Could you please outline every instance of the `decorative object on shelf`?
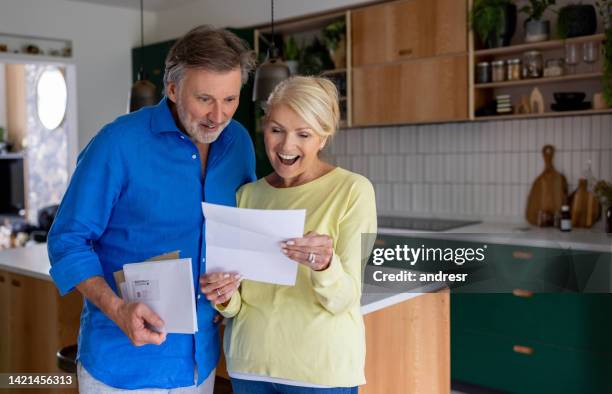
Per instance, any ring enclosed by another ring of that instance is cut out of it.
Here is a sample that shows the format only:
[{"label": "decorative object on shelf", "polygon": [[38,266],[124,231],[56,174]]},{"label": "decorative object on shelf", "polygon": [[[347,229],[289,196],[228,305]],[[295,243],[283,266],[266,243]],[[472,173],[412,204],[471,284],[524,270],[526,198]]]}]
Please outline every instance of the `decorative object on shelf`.
[{"label": "decorative object on shelf", "polygon": [[542,94],[539,88],[535,87],[532,91],[530,95],[530,105],[531,113],[542,114],[544,113],[544,99]]},{"label": "decorative object on shelf", "polygon": [[560,59],[548,59],[546,62],[546,67],[544,68],[543,75],[545,77],[559,77],[564,75],[564,59],[558,58]]},{"label": "decorative object on shelf", "polygon": [[606,233],[612,233],[612,183],[604,180],[599,180],[595,185],[593,190],[603,208],[603,212],[605,213],[604,221],[605,219],[605,229]]},{"label": "decorative object on shelf", "polygon": [[71,57],[72,55],[72,48],[68,46],[67,46],[62,49],[62,56],[65,57]]},{"label": "decorative object on shelf", "polygon": [[604,98],[604,96],[603,92],[597,92],[593,94],[592,108],[596,110],[601,110],[605,109],[610,108],[610,107]]},{"label": "decorative object on shelf", "polygon": [[521,60],[520,58],[516,58],[512,59],[508,59],[507,62],[507,80],[510,81],[520,80],[521,78],[522,69]]},{"label": "decorative object on shelf", "polygon": [[330,52],[330,55],[333,60],[336,69],[341,69],[346,67],[346,24],[344,19],[342,19],[331,23],[324,28],[323,33],[323,39],[326,46]]},{"label": "decorative object on shelf", "polygon": [[557,29],[559,37],[564,39],[568,38],[591,35],[595,33],[597,29],[597,20],[595,6],[588,4],[571,4],[561,8],[558,14]]},{"label": "decorative object on shelf", "polygon": [[579,62],[579,53],[578,55],[579,49],[577,43],[565,43],[565,62],[568,66],[570,74],[575,74],[576,67]]},{"label": "decorative object on shelf", "polygon": [[523,78],[538,78],[542,77],[543,71],[543,60],[542,53],[537,50],[531,50],[533,51],[528,51],[523,54],[523,70],[522,74]]},{"label": "decorative object on shelf", "polygon": [[297,42],[293,36],[289,36],[285,42],[284,47],[283,53],[285,61],[290,70],[291,75],[296,75],[298,71],[300,54],[300,49]]},{"label": "decorative object on shelf", "polygon": [[571,206],[571,218],[572,226],[578,228],[590,228],[599,219],[600,213],[600,206],[594,193],[587,190],[587,179],[580,177],[578,187],[570,196]]},{"label": "decorative object on shelf", "polygon": [[591,102],[584,102],[586,94],[582,92],[554,92],[553,96],[556,102],[551,104],[551,109],[554,111],[573,111],[591,109]]},{"label": "decorative object on shelf", "polygon": [[0,52],[7,52],[8,50],[8,48],[6,44],[2,43],[0,43]]},{"label": "decorative object on shelf", "polygon": [[491,82],[491,67],[490,63],[485,61],[486,62],[481,62],[477,63],[476,82],[479,83],[487,83]]},{"label": "decorative object on shelf", "polygon": [[496,96],[496,110],[497,114],[504,115],[511,114],[513,111],[511,96],[508,94],[503,94],[505,95],[500,95]]},{"label": "decorative object on shelf", "polygon": [[470,15],[470,28],[475,31],[483,44],[488,48],[493,48],[510,45],[511,40],[516,30],[517,8],[510,0],[475,0]]},{"label": "decorative object on shelf", "polygon": [[258,67],[255,74],[253,92],[253,100],[261,103],[265,103],[268,97],[276,86],[276,85],[290,76],[290,72],[289,68],[280,57],[274,39],[274,0],[271,0],[271,31],[272,35],[271,44],[268,50],[265,62]]},{"label": "decorative object on shelf", "polygon": [[146,106],[155,105],[157,101],[155,85],[147,79],[144,70],[143,60],[144,54],[143,50],[144,46],[144,33],[143,0],[140,0],[140,13],[141,43],[141,62],[139,71],[137,76],[137,80],[131,87],[129,98],[128,112],[134,112]]},{"label": "decorative object on shelf", "polygon": [[22,53],[31,54],[36,55],[43,54],[41,50],[37,45],[29,44],[22,47]]},{"label": "decorative object on shelf", "polygon": [[525,42],[539,42],[548,40],[550,36],[550,21],[542,19],[546,10],[551,6],[555,4],[555,0],[529,0],[529,4],[524,6],[519,11],[528,15],[528,16],[525,22]]},{"label": "decorative object on shelf", "polygon": [[520,99],[518,108],[517,109],[517,113],[520,114],[529,114],[532,112],[531,109],[530,100],[529,96],[525,95],[522,95]]},{"label": "decorative object on shelf", "polygon": [[311,44],[307,46],[303,50],[298,70],[301,75],[319,75],[322,71],[332,69],[334,68],[334,64],[331,58],[327,47],[321,43],[319,39],[315,37]]},{"label": "decorative object on shelf", "polygon": [[[526,218],[529,223],[533,225],[540,225],[544,226],[553,225],[554,213],[561,210],[561,206],[565,203],[567,196],[567,182],[565,177],[556,170],[553,164],[555,149],[553,145],[545,145],[542,150],[545,166],[544,171],[537,177],[532,186],[528,196],[526,212]],[[538,220],[538,217],[546,216],[550,216],[550,221],[546,220]]]},{"label": "decorative object on shelf", "polygon": [[492,68],[492,81],[495,82],[501,82],[505,81],[506,77],[506,62],[503,60],[499,60],[491,62]]},{"label": "decorative object on shelf", "polygon": [[594,65],[599,59],[600,46],[598,42],[594,41],[584,42],[582,48],[583,57],[583,61],[588,64],[590,68],[590,72],[594,72]]}]

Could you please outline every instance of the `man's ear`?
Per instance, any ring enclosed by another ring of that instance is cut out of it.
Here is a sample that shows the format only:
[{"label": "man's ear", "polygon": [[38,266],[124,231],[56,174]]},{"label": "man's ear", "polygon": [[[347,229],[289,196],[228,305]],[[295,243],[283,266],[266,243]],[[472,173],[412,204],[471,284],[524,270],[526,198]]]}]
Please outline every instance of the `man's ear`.
[{"label": "man's ear", "polygon": [[167,97],[174,103],[176,104],[177,98],[177,84],[174,82],[169,82],[167,86],[166,93]]}]

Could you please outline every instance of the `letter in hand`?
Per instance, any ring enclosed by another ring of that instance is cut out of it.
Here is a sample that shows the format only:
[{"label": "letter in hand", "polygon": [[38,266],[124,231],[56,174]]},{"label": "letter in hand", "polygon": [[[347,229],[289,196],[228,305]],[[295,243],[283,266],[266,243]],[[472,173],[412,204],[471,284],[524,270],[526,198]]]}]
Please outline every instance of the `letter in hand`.
[{"label": "letter in hand", "polygon": [[219,272],[215,273],[207,273],[200,277],[200,285],[201,291],[211,303],[218,305],[226,305],[240,285],[242,279],[241,275],[236,273]]},{"label": "letter in hand", "polygon": [[162,331],[164,324],[163,320],[145,304],[137,302],[124,303],[118,308],[115,321],[135,346],[142,346],[148,344],[161,345],[166,339],[166,333]]}]

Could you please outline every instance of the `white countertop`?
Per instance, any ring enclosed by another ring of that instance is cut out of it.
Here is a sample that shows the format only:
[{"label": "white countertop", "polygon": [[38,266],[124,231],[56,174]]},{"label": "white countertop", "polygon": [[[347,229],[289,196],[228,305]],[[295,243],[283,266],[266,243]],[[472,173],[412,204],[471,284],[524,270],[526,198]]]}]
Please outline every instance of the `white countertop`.
[{"label": "white countertop", "polygon": [[541,228],[528,225],[501,223],[493,223],[485,222],[441,232],[424,232],[383,228],[378,229],[380,234],[396,235],[416,237],[471,241],[499,244],[553,248],[612,253],[612,235],[604,233],[603,222],[600,220],[595,226],[589,229],[574,229],[570,232],[562,232],[555,228]]}]

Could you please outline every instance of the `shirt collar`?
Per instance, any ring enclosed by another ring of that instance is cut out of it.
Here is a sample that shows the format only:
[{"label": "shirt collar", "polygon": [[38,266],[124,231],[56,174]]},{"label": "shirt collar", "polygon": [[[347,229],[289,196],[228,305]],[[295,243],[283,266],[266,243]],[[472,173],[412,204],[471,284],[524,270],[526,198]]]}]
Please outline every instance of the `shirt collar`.
[{"label": "shirt collar", "polygon": [[153,108],[153,112],[151,120],[151,131],[154,133],[173,132],[177,132],[182,133],[177,126],[171,111],[169,102],[168,98],[164,96],[160,102],[155,106]]}]

